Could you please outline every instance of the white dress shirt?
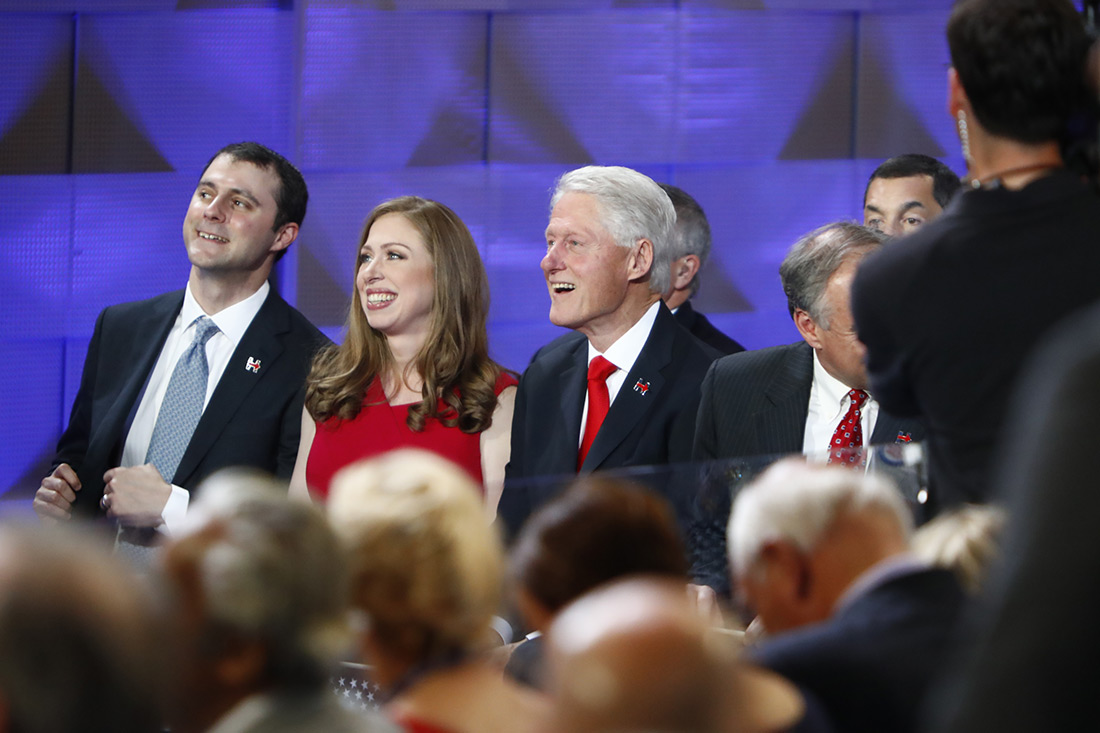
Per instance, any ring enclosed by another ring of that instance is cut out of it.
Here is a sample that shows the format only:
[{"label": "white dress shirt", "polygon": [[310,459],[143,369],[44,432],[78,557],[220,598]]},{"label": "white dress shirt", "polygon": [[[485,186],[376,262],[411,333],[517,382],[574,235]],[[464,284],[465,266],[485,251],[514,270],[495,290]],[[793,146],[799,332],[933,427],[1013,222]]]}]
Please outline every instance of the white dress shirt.
[{"label": "white dress shirt", "polygon": [[[154,428],[171,376],[179,360],[193,342],[195,329],[194,320],[203,315],[208,315],[219,329],[206,343],[206,353],[209,370],[206,394],[203,405],[204,410],[241,339],[263,304],[271,289],[266,281],[254,294],[214,315],[206,314],[194,298],[189,284],[185,292],[182,308],[171,329],[154,367],[126,438],[120,465],[124,468],[146,464],[146,457]],[[172,493],[162,513],[164,528],[169,532],[178,527],[186,512],[189,501],[189,492],[173,484]],[[168,482],[173,477],[163,477]]]},{"label": "white dress shirt", "polygon": [[[837,427],[849,408],[851,401],[847,394],[851,388],[830,375],[821,364],[815,350],[813,356],[813,377],[804,434],[803,454],[812,459],[824,461],[828,458],[831,440]],[[864,446],[869,445],[879,411],[879,406],[870,393],[861,410],[861,424]]]},{"label": "white dress shirt", "polygon": [[[661,301],[659,300],[650,306],[637,322],[602,354],[589,341],[588,346],[588,364],[598,356],[602,356],[618,368],[606,380],[609,396],[609,405],[613,403],[635,362],[648,339],[660,308]],[[578,441],[578,450],[583,440],[589,405],[587,391],[581,417]]]}]

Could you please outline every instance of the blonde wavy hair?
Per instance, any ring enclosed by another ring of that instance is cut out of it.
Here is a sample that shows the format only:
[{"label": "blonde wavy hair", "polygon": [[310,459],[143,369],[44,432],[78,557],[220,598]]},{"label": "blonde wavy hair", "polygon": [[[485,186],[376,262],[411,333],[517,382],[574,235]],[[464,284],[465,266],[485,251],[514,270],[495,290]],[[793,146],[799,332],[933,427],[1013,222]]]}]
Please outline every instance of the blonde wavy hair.
[{"label": "blonde wavy hair", "polygon": [[483,640],[502,596],[503,552],[499,535],[487,523],[479,489],[460,468],[435,454],[417,449],[402,449],[350,465],[335,476],[327,505],[328,517],[350,556],[352,605],[367,614],[381,644],[408,659],[420,660],[474,649]]},{"label": "blonde wavy hair", "polygon": [[[430,331],[426,341],[407,369],[415,369],[423,379],[422,400],[409,408],[407,424],[413,431],[422,431],[426,418],[435,418],[448,427],[457,427],[465,433],[479,433],[490,427],[497,400],[494,388],[503,369],[489,357],[486,324],[489,304],[487,276],[473,237],[461,219],[444,204],[414,196],[403,196],[379,204],[366,219],[356,250],[355,276],[362,262],[361,250],[375,221],[393,212],[404,216],[420,232],[433,263],[434,293]],[[351,420],[360,412],[367,389],[373,379],[395,368],[386,336],[368,324],[354,279],[344,342],[322,350],[315,358],[307,381],[305,403],[312,417],[320,423],[332,417]]]}]

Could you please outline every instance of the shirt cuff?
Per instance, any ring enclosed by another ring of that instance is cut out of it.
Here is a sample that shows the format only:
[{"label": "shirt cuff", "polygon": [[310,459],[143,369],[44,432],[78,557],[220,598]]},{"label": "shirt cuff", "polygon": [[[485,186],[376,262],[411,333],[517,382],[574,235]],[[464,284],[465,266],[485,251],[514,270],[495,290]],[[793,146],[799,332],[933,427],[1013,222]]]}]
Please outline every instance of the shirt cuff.
[{"label": "shirt cuff", "polygon": [[161,514],[164,523],[157,529],[164,534],[171,535],[178,532],[185,517],[189,502],[189,492],[181,487],[172,485],[172,492]]}]

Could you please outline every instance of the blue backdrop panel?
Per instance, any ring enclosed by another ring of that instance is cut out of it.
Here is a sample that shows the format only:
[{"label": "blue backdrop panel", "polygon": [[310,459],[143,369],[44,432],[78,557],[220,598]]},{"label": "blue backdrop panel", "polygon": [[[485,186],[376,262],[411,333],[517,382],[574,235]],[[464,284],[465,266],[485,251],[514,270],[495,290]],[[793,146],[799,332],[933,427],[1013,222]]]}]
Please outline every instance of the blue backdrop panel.
[{"label": "blue backdrop panel", "polygon": [[[72,268],[70,246],[72,239],[73,178],[68,176],[9,176],[0,178],[0,231],[3,235],[0,251],[0,331],[4,338],[62,338],[73,325],[70,308]],[[28,373],[34,373],[33,365],[27,364]]]},{"label": "blue backdrop panel", "polygon": [[72,290],[73,295],[70,310],[71,335],[90,336],[98,313],[107,305],[146,298],[185,286],[190,267],[182,237],[182,222],[199,174],[193,173],[161,174],[92,175],[75,177],[75,207]]},{"label": "blue backdrop panel", "polygon": [[854,21],[850,13],[766,13],[744,12],[683,12],[680,36],[682,82],[678,90],[678,126],[674,160],[678,162],[727,162],[784,158],[826,158],[850,155]]},{"label": "blue backdrop panel", "polygon": [[943,12],[924,11],[898,14],[869,14],[862,16],[860,27],[860,46],[862,53],[858,79],[859,108],[857,130],[857,157],[887,157],[906,152],[921,152],[945,159],[958,170],[964,170],[953,121],[946,110],[949,56],[944,33],[945,18]]},{"label": "blue backdrop panel", "polygon": [[67,173],[67,162],[71,84],[72,22],[67,16],[20,16],[5,17],[0,26],[0,174],[25,173]]},{"label": "blue backdrop panel", "polygon": [[[4,385],[4,419],[0,421],[0,486],[4,489],[14,485],[37,486],[43,475],[42,467],[52,454],[58,434],[59,419],[68,406],[62,404],[63,392],[64,344],[61,339],[5,339],[0,340],[0,384]],[[29,498],[33,492],[32,488],[22,493]]]},{"label": "blue backdrop panel", "polygon": [[617,162],[634,165],[668,160],[672,151],[675,120],[677,13],[659,11],[494,15],[491,41],[489,159],[494,162],[521,163],[554,163]]},{"label": "blue backdrop panel", "polygon": [[379,170],[409,166],[442,165],[480,161],[484,158],[484,131],[486,111],[486,42],[488,15],[476,13],[384,13],[380,12],[311,10],[307,13],[302,78],[302,164],[306,169]]},{"label": "blue backdrop panel", "polygon": [[[674,182],[697,197],[707,213],[713,236],[712,262],[743,294],[753,306],[753,312],[732,313],[715,320],[733,337],[751,349],[792,341],[798,337],[791,323],[778,275],[778,267],[790,246],[803,234],[831,221],[853,218],[861,205],[863,174],[855,161],[831,161],[775,162],[737,166],[678,169]],[[708,304],[707,314],[722,312]],[[710,287],[704,279],[701,291]]]},{"label": "blue backdrop panel", "polygon": [[295,42],[293,13],[275,10],[213,10],[182,13],[154,13],[81,16],[74,160],[80,172],[180,170],[197,178],[206,161],[221,146],[244,139],[257,140],[283,152],[289,152],[295,111],[293,106]]}]

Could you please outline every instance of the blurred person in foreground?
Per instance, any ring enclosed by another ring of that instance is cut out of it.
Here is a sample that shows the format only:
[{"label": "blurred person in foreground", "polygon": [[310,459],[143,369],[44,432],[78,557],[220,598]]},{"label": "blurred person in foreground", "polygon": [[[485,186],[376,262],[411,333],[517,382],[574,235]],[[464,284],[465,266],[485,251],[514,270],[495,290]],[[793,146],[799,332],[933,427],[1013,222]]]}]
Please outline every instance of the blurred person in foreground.
[{"label": "blurred person in foreground", "polygon": [[0,524],[0,730],[21,733],[76,733],[84,731],[110,731],[114,733],[153,733],[163,725],[164,668],[172,662],[160,643],[163,630],[153,622],[156,610],[150,596],[120,559],[109,556],[100,542],[72,532],[70,528],[36,528]]},{"label": "blurred person in foreground", "polygon": [[669,262],[670,276],[668,288],[661,298],[679,323],[701,341],[725,355],[745,351],[742,345],[715,327],[704,314],[695,311],[690,301],[700,288],[700,274],[709,259],[712,243],[710,226],[705,213],[698,201],[681,188],[669,184],[659,183],[672,202],[676,213],[675,233],[671,242]]},{"label": "blurred person in foreground", "polygon": [[992,452],[1002,428],[1008,396],[1023,362],[1043,334],[1057,321],[1100,297],[1100,204],[1079,177],[1064,167],[1060,144],[1073,117],[1092,103],[1083,79],[1088,42],[1082,22],[1069,0],[961,0],[953,8],[946,30],[952,65],[948,73],[948,107],[956,125],[969,171],[968,184],[940,217],[905,239],[905,247],[888,247],[862,264],[853,284],[852,307],[859,338],[865,343],[872,390],[884,409],[900,416],[922,416],[928,432],[931,496],[943,507],[966,502],[983,503],[992,499]]},{"label": "blurred person in foreground", "polygon": [[737,495],[729,525],[730,560],[743,601],[758,614],[769,638],[753,651],[754,660],[786,677],[820,701],[837,730],[903,733],[916,730],[916,715],[933,680],[941,674],[954,644],[951,632],[966,597],[950,570],[929,567],[908,551],[913,518],[902,496],[883,476],[789,458],[774,465]]},{"label": "blurred person in foreground", "polygon": [[503,559],[500,539],[484,515],[478,488],[462,470],[437,455],[414,449],[403,449],[347,467],[335,477],[328,505],[329,517],[346,549],[351,565],[351,604],[363,615],[362,653],[374,679],[388,695],[387,712],[410,733],[521,733],[532,730],[545,711],[542,698],[506,679],[486,658],[491,618],[502,601]]},{"label": "blurred person in foreground", "polygon": [[548,733],[601,733],[611,731],[647,731],[653,733],[743,733],[786,730],[803,716],[803,705],[794,686],[769,672],[737,661],[736,647],[708,626],[684,592],[682,583],[667,579],[637,576],[598,587],[565,607],[552,624],[549,642],[550,687],[554,705],[544,729]]},{"label": "blurred person in foreground", "polygon": [[461,219],[445,205],[411,195],[380,203],[368,216],[358,243],[354,284],[344,343],[322,351],[315,360],[307,382],[300,446],[291,489],[297,495],[311,494],[322,502],[327,496],[332,478],[345,465],[400,447],[415,447],[433,451],[464,468],[478,486],[483,486],[488,514],[493,515],[501,494],[508,455],[516,379],[490,358],[486,326],[489,298],[487,276],[473,237]]},{"label": "blurred person in foreground", "polygon": [[[687,564],[686,553],[670,504],[652,490],[629,481],[600,476],[579,477],[559,495],[539,509],[523,527],[511,550],[511,561],[518,606],[529,628],[545,633],[558,612],[569,603],[602,583],[638,573],[680,581],[683,593],[687,593]],[[542,689],[545,645],[542,635],[531,635],[515,648],[505,670],[509,676],[534,687]]]},{"label": "blurred person in foreground", "polygon": [[346,641],[347,585],[346,568],[338,543],[319,509],[287,497],[285,484],[258,473],[227,469],[204,482],[203,493],[189,513],[185,532],[166,547],[163,560],[164,575],[178,608],[177,640],[182,653],[170,723],[174,733],[209,731],[213,733],[324,731],[343,733],[393,733],[389,722],[343,709],[327,685],[338,653]]},{"label": "blurred person in foreground", "polygon": [[936,158],[921,154],[904,154],[888,159],[874,170],[866,186],[863,204],[863,225],[894,238],[911,233],[939,216],[962,185],[958,175]]}]

